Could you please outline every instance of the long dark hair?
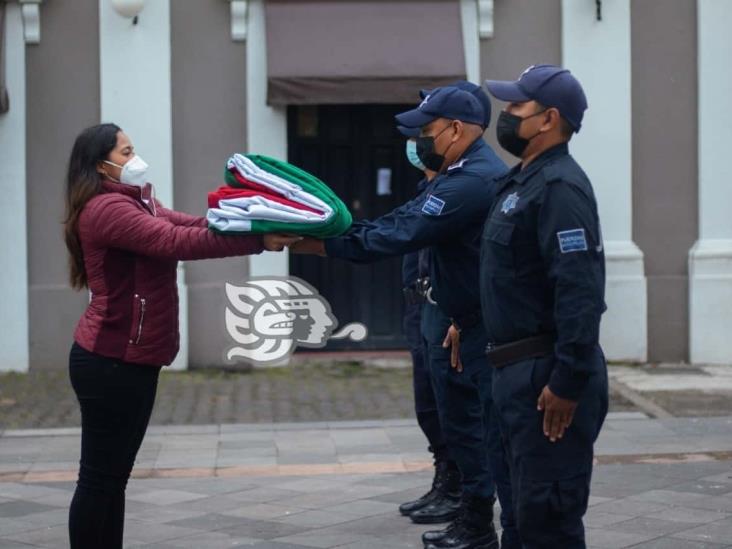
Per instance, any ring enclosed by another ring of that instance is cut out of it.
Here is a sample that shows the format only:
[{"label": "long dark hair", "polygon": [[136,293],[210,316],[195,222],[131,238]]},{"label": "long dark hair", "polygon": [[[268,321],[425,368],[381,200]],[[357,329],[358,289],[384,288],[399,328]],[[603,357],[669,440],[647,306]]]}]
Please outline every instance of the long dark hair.
[{"label": "long dark hair", "polygon": [[64,223],[64,232],[65,242],[70,254],[70,284],[75,289],[82,289],[88,286],[87,274],[85,269],[81,243],[78,232],[78,221],[80,213],[88,201],[101,191],[102,178],[96,169],[98,162],[105,160],[111,151],[115,148],[117,141],[117,135],[121,130],[116,124],[106,123],[87,128],[76,138],[69,161],[66,185],[66,213]]}]

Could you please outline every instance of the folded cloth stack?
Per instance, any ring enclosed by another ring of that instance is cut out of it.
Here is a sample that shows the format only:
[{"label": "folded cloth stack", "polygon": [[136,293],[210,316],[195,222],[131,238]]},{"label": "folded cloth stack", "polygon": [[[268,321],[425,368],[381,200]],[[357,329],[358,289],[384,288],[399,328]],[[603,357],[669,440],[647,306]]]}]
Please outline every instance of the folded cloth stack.
[{"label": "folded cloth stack", "polygon": [[261,155],[249,155],[235,154],[227,162],[225,178],[226,185],[208,194],[208,207],[207,218],[210,229],[222,233],[261,233],[278,232],[325,238],[337,236],[345,232],[352,223],[351,214],[343,203],[326,184],[314,176],[291,164]]}]

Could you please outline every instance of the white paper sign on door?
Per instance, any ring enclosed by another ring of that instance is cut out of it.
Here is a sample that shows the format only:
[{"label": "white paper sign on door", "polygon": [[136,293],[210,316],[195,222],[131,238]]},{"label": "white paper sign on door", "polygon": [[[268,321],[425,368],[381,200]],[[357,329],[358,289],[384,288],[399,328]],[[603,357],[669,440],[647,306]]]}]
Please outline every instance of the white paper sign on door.
[{"label": "white paper sign on door", "polygon": [[391,182],[392,170],[389,168],[379,168],[377,171],[377,196],[384,196],[392,194],[391,187]]}]

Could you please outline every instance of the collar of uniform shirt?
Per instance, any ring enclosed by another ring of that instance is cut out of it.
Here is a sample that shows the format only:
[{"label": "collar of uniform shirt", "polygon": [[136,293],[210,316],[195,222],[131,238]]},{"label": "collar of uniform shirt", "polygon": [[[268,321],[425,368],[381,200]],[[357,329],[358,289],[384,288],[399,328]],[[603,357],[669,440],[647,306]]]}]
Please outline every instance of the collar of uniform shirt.
[{"label": "collar of uniform shirt", "polygon": [[461,161],[469,159],[469,155],[478,149],[482,145],[488,146],[485,142],[482,137],[478,137],[475,141],[470,144],[462,154],[461,156],[452,162],[449,166],[445,168],[443,172],[439,173],[435,179],[440,176],[445,176],[450,175],[449,167],[460,163]]},{"label": "collar of uniform shirt", "polygon": [[522,184],[531,177],[549,161],[557,156],[568,154],[568,144],[565,142],[554,146],[544,151],[538,156],[527,166],[522,170],[518,171],[511,179],[519,184]]}]

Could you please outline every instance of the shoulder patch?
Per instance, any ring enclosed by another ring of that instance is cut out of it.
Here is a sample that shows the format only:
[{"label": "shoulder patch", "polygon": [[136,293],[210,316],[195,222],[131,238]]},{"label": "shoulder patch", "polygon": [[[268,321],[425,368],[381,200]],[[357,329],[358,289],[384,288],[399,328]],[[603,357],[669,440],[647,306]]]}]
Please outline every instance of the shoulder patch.
[{"label": "shoulder patch", "polygon": [[442,212],[444,208],[445,204],[444,200],[438,198],[431,194],[429,194],[426,201],[423,206],[421,211],[426,214],[430,215],[439,216]]},{"label": "shoulder patch", "polygon": [[585,231],[582,227],[577,229],[567,230],[558,232],[557,236],[561,253],[568,253],[582,251],[587,251],[588,247],[585,235]]}]

